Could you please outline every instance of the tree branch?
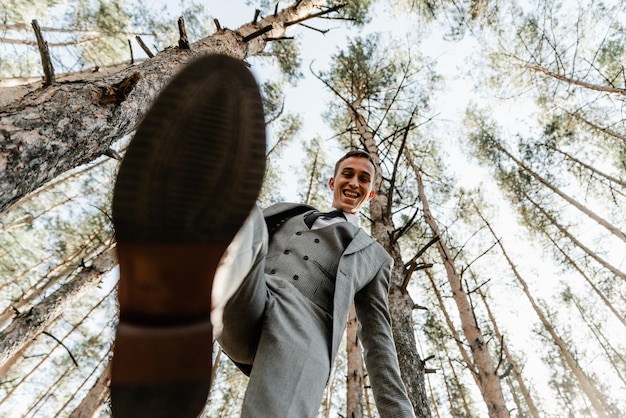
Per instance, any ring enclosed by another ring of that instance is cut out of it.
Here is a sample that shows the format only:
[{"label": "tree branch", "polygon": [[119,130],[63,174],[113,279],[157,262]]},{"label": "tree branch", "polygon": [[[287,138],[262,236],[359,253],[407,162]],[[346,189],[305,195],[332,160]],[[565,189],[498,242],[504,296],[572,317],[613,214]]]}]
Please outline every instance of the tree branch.
[{"label": "tree branch", "polygon": [[47,43],[44,39],[39,26],[37,20],[32,20],[32,26],[35,33],[40,54],[41,57],[43,70],[45,78],[44,79],[44,87],[49,86],[55,83],[55,78],[54,69],[51,60]]},{"label": "tree branch", "polygon": [[75,358],[69,349],[62,341],[57,338],[52,334],[46,331],[43,331],[42,333],[52,338],[53,339],[66,350],[74,364],[78,367],[78,364]]},{"label": "tree branch", "polygon": [[186,49],[186,50],[190,49],[190,46],[183,16],[178,17],[179,38],[178,45],[180,49]]},{"label": "tree branch", "polygon": [[591,90],[596,91],[626,96],[626,89],[599,85],[590,83],[580,80],[569,77],[553,72],[537,64],[529,64],[531,63],[525,65],[525,67],[533,71],[541,73],[547,76],[566,83]]},{"label": "tree branch", "polygon": [[138,43],[143,50],[149,58],[153,58],[154,56],[154,55],[143,41],[139,35],[138,34],[135,38]]}]

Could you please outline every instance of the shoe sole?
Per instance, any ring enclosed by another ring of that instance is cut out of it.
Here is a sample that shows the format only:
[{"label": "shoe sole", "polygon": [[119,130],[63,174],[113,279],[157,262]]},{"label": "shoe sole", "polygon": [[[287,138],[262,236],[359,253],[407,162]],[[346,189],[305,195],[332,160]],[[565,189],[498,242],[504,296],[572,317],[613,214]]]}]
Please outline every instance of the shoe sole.
[{"label": "shoe sole", "polygon": [[129,146],[120,168],[114,189],[112,209],[120,273],[118,292],[120,318],[113,350],[111,386],[112,412],[115,417],[194,417],[201,413],[206,401],[210,385],[212,346],[212,331],[209,319],[213,276],[223,254],[254,206],[261,187],[265,168],[265,125],[259,88],[251,73],[240,60],[221,55],[209,55],[192,62],[173,78],[146,114]]}]

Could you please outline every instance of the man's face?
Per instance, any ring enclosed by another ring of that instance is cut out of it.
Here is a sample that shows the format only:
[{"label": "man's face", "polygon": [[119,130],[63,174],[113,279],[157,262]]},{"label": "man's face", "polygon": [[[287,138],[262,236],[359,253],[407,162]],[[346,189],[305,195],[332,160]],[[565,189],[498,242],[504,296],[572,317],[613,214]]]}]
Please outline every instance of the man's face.
[{"label": "man's face", "polygon": [[374,197],[375,193],[373,189],[374,175],[375,172],[372,163],[366,158],[353,156],[348,158],[341,162],[335,178],[333,176],[329,181],[329,186],[333,193],[333,207],[349,213],[357,214],[363,205]]}]

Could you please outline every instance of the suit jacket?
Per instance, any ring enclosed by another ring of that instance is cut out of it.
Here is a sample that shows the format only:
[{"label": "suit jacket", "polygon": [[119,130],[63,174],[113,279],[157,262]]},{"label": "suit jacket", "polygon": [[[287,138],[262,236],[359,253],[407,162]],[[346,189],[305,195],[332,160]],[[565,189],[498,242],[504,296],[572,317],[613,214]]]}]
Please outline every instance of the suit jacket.
[{"label": "suit jacket", "polygon": [[[333,305],[333,318],[331,342],[331,358],[334,359],[338,351],[340,342],[346,328],[350,306],[354,300],[359,324],[359,337],[363,347],[365,361],[377,406],[381,417],[413,417],[414,413],[401,378],[391,327],[391,321],[388,306],[388,298],[389,282],[393,260],[385,250],[369,235],[360,227],[357,233],[341,256],[337,271]],[[271,236],[287,219],[314,209],[305,205],[286,203],[280,203],[265,209],[263,213]]]}]

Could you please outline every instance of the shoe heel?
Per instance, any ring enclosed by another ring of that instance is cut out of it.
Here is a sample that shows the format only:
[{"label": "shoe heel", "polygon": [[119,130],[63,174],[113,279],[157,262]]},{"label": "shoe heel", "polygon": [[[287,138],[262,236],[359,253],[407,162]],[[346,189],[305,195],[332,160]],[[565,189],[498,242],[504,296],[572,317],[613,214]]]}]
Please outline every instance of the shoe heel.
[{"label": "shoe heel", "polygon": [[179,323],[183,325],[209,319],[210,314],[212,285],[214,276],[220,260],[228,244],[174,244],[154,242],[150,243],[134,242],[117,242],[117,253],[120,271],[120,278],[118,284],[118,296],[120,315],[122,321],[146,325],[155,324],[166,325]]},{"label": "shoe heel", "polygon": [[148,327],[119,323],[115,343],[115,360],[112,365],[111,378],[112,415],[117,418],[144,417],[158,418],[173,417],[196,417],[201,414],[205,406],[210,385],[212,358],[212,350],[206,347],[213,347],[211,322],[206,321],[201,323],[185,326],[159,327]]}]

